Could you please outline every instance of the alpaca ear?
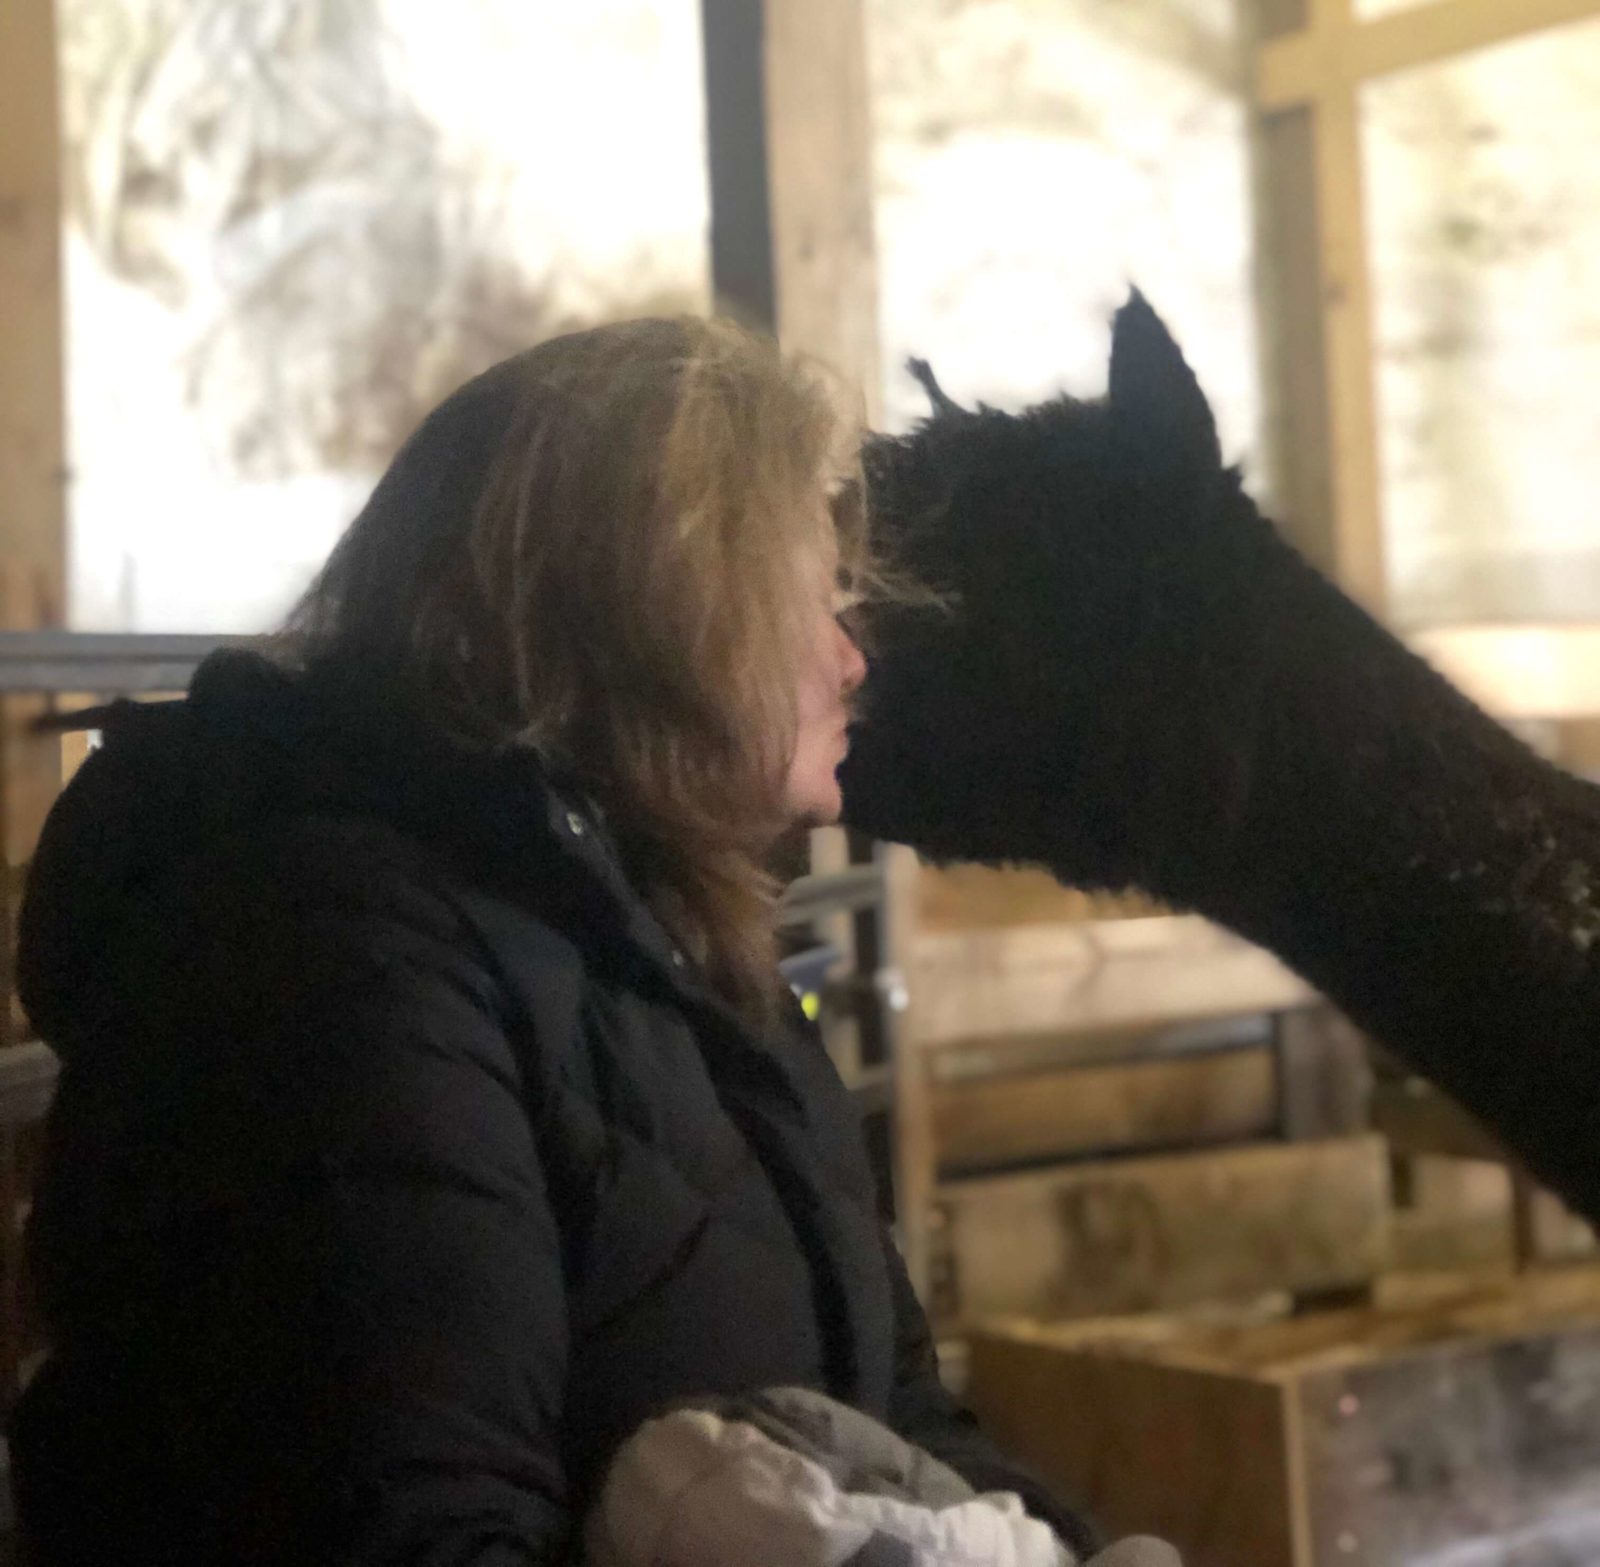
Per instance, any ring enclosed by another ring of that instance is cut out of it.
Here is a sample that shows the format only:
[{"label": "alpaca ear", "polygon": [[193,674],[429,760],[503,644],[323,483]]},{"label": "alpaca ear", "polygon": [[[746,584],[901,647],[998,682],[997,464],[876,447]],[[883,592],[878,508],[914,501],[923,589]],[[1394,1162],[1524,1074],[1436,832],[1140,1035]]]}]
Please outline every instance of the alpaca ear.
[{"label": "alpaca ear", "polygon": [[1116,421],[1154,465],[1162,471],[1207,472],[1221,468],[1221,449],[1214,417],[1198,381],[1168,329],[1137,288],[1114,319],[1108,399]]},{"label": "alpaca ear", "polygon": [[952,415],[967,416],[968,412],[947,395],[939,383],[928,361],[917,357],[907,359],[906,368],[928,396],[931,405],[933,418]]}]

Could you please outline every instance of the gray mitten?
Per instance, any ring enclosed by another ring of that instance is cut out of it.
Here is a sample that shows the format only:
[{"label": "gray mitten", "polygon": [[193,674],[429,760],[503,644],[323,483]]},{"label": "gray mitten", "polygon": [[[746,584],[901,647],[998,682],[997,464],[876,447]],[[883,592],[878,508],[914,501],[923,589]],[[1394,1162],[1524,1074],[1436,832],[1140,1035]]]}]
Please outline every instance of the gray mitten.
[{"label": "gray mitten", "polygon": [[[1079,1567],[1073,1554],[1009,1492],[980,1495],[951,1469],[861,1413],[809,1390],[785,1388],[679,1408],[647,1422],[618,1450],[585,1527],[588,1567]],[[1094,1567],[1181,1567],[1175,1554],[1157,1541],[1129,1539],[1094,1558]]]},{"label": "gray mitten", "polygon": [[1132,1536],[1115,1543],[1096,1555],[1084,1567],[1182,1567],[1181,1559],[1172,1546],[1152,1537],[1144,1536]]}]

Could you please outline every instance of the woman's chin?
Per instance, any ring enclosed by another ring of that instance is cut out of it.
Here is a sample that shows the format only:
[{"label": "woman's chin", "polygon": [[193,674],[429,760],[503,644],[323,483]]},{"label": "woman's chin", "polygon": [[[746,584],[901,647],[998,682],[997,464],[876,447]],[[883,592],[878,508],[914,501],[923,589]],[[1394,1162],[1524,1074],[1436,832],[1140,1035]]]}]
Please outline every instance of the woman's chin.
[{"label": "woman's chin", "polygon": [[831,806],[816,804],[802,810],[795,818],[796,825],[809,829],[814,829],[839,825],[843,807],[837,803]]},{"label": "woman's chin", "polygon": [[814,828],[837,825],[842,815],[842,794],[836,781],[830,778],[827,783],[792,793],[788,805],[790,819],[797,827]]}]

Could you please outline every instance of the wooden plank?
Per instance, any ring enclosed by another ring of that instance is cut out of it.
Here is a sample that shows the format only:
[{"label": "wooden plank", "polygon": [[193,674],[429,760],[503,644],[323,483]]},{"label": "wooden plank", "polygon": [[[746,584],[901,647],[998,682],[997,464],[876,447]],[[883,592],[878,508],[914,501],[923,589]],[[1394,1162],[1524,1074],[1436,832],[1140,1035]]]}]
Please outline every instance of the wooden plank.
[{"label": "wooden plank", "polygon": [[1101,1162],[1034,1175],[949,1183],[940,1188],[945,1308],[962,1321],[1016,1315],[1052,1318],[1147,1310],[1197,1301],[1239,1299],[1274,1291],[1311,1292],[1364,1284],[1381,1270],[1387,1257],[1388,1181],[1387,1150],[1379,1137],[1363,1137],[1289,1145],[1252,1145],[1216,1152]]},{"label": "wooden plank", "polygon": [[1293,1567],[1297,1564],[1282,1389],[1267,1383],[1245,1384],[1228,1374],[1063,1352],[1047,1344],[979,1332],[973,1339],[967,1401],[997,1444],[1065,1495],[1080,1499],[1110,1535],[1145,1533],[1183,1542],[1186,1567]]},{"label": "wooden plank", "polygon": [[966,1039],[922,1052],[930,1062],[932,1081],[947,1085],[1011,1075],[1097,1067],[1131,1066],[1144,1062],[1190,1058],[1259,1047],[1274,1048],[1276,1014],[1250,1014],[1187,1021],[1153,1031],[1146,1029],[1076,1031],[1069,1029],[1053,1034],[1011,1035]]},{"label": "wooden plank", "polygon": [[1183,1147],[1265,1137],[1277,1127],[1278,1087],[1274,1051],[1260,1046],[1204,1056],[1020,1074],[936,1085],[933,1108],[939,1167],[946,1172],[972,1171],[1101,1153]]},{"label": "wooden plank", "polygon": [[1356,26],[1295,33],[1264,43],[1259,56],[1257,103],[1271,113],[1300,107],[1325,94],[1334,85],[1350,87],[1391,74],[1421,68],[1538,33],[1600,16],[1600,0],[1435,0],[1431,3],[1409,6]]},{"label": "wooden plank", "polygon": [[1069,1032],[1154,1029],[1176,1022],[1298,1007],[1314,1000],[1315,992],[1271,955],[1195,916],[1165,916],[1079,924],[1052,924],[990,930],[917,933],[908,972],[918,1018],[916,1037],[922,1048],[1009,1035],[1059,1036]]},{"label": "wooden plank", "polygon": [[1014,1338],[1073,1351],[1086,1349],[1188,1367],[1274,1377],[1305,1376],[1342,1365],[1370,1363],[1421,1346],[1456,1340],[1499,1338],[1600,1324],[1600,1266],[1547,1271],[1493,1281],[1474,1280],[1450,1292],[1400,1292],[1390,1303],[1309,1314],[1241,1307],[1074,1322],[1049,1322],[1020,1318],[980,1326],[974,1333]]}]

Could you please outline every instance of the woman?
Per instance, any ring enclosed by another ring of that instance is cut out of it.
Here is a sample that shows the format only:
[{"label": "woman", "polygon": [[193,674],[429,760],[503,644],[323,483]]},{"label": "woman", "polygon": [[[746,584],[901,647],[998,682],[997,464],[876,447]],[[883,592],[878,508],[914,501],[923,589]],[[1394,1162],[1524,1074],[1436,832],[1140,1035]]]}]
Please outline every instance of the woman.
[{"label": "woman", "polygon": [[58,805],[40,847],[25,912],[20,976],[31,1016],[65,1063],[32,1240],[54,1351],[24,1399],[13,1431],[19,1507],[38,1562],[527,1564],[568,1560],[573,1527],[609,1455],[651,1410],[677,1399],[795,1384],[828,1392],[930,1450],[978,1487],[1013,1489],[1075,1547],[1085,1528],[992,1450],[939,1387],[927,1328],[879,1222],[850,1103],[819,1045],[788,1008],[775,969],[769,856],[786,831],[835,818],[848,712],[864,666],[838,609],[875,580],[860,514],[830,499],[841,438],[822,390],[765,342],[723,323],[648,320],[565,337],[498,366],[451,397],[411,439],[301,605],[280,660],[221,654],[201,669],[186,702],[125,713]]}]

